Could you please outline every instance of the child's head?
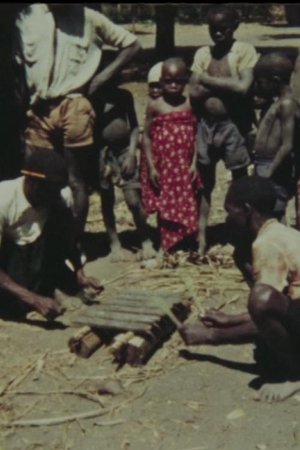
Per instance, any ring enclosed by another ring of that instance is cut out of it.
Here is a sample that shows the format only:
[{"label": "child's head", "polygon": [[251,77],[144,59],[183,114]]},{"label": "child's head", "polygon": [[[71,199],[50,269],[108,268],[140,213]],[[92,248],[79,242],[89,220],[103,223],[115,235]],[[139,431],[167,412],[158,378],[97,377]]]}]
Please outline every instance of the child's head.
[{"label": "child's head", "polygon": [[148,87],[148,93],[150,98],[155,99],[161,96],[162,92],[162,88],[160,82],[162,70],[162,66],[163,64],[162,62],[158,62],[151,68],[149,72],[147,77]]},{"label": "child's head", "polygon": [[161,80],[160,80],[162,88],[163,94],[166,94],[170,96],[176,96],[181,95],[188,80],[188,75],[187,66],[181,58],[170,58],[164,61],[163,66],[162,64]]},{"label": "child's head", "polygon": [[216,6],[209,10],[208,17],[209,32],[212,39],[216,45],[222,45],[232,41],[233,35],[235,31],[239,25],[239,15],[234,7],[220,6]]},{"label": "child's head", "polygon": [[279,94],[281,86],[289,84],[293,69],[293,65],[289,58],[280,53],[273,52],[261,57],[254,68],[254,77],[257,94],[269,97]]},{"label": "child's head", "polygon": [[219,120],[219,121],[224,119],[228,117],[228,113],[227,112],[224,104],[219,98],[215,97],[210,97],[205,101],[204,106],[205,114],[206,118],[214,122]]}]

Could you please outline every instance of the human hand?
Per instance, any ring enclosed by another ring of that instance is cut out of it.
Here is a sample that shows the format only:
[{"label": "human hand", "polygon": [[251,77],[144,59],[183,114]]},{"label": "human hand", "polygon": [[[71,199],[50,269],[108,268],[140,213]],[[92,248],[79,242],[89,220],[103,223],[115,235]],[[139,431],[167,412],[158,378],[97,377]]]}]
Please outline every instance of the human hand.
[{"label": "human hand", "polygon": [[209,328],[213,327],[220,328],[225,328],[231,326],[231,319],[229,315],[224,313],[220,311],[214,310],[212,309],[205,313],[205,315],[201,316],[201,320],[204,325]]},{"label": "human hand", "polygon": [[33,294],[33,295],[30,302],[35,310],[48,320],[52,320],[63,313],[65,309],[62,306],[56,299],[48,297],[44,297],[36,294]]},{"label": "human hand", "polygon": [[90,97],[94,95],[98,89],[100,89],[109,79],[109,77],[104,71],[94,77],[91,81],[88,90],[88,97]]},{"label": "human hand", "polygon": [[213,341],[213,329],[207,327],[200,323],[193,323],[191,324],[186,324],[179,328],[178,330],[185,343],[189,345],[211,344]]},{"label": "human hand", "polygon": [[129,177],[133,175],[136,168],[136,159],[135,155],[129,154],[128,154],[124,160],[122,164],[122,175],[126,177],[126,176]]},{"label": "human hand", "polygon": [[192,182],[194,182],[197,178],[198,173],[196,165],[194,163],[190,166],[189,171],[189,172],[191,176]]},{"label": "human hand", "polygon": [[153,166],[150,170],[150,180],[153,186],[157,189],[159,189],[159,175],[157,171]]},{"label": "human hand", "polygon": [[98,294],[104,290],[104,288],[101,282],[97,279],[93,277],[87,277],[84,273],[82,269],[81,269],[77,271],[77,281],[79,286],[83,288],[88,288],[92,290],[97,294]]}]

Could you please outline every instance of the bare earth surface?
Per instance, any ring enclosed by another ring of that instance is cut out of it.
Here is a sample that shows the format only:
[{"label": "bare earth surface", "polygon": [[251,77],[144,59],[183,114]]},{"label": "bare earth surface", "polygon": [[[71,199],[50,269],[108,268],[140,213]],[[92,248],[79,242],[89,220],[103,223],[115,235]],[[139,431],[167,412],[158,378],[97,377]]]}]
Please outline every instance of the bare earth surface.
[{"label": "bare earth surface", "polygon": [[[107,348],[103,347],[87,360],[79,358],[68,352],[67,341],[76,329],[67,325],[68,321],[86,307],[78,299],[70,298],[67,303],[68,310],[62,320],[67,326],[58,323],[56,329],[47,329],[42,321],[22,323],[0,319],[0,450],[216,450],[279,450],[300,448],[299,394],[280,404],[271,405],[254,401],[256,390],[249,386],[257,378],[252,345],[213,347],[202,346],[186,348],[177,332],[142,368],[122,367],[118,371]],[[109,258],[103,223],[99,214],[99,198],[94,194],[91,199],[87,238],[89,254],[92,259],[86,266],[87,273],[98,276],[107,288],[101,297],[109,299],[116,292],[130,287],[150,290],[161,289],[180,293],[194,302],[189,320],[195,319],[205,308],[218,307],[228,311],[237,312],[244,309],[248,290],[241,276],[232,263],[230,246],[214,246],[208,264],[197,266],[188,263],[184,254],[180,255],[178,267],[158,270],[141,269],[133,257],[129,263],[112,263]],[[248,25],[241,28],[237,37],[245,39],[250,36],[254,44],[270,42],[275,45],[298,45],[299,29],[276,28]],[[218,185],[214,192],[211,225],[223,223],[224,217],[222,206],[229,178],[221,164],[218,170]],[[96,417],[88,419],[83,418],[51,426],[12,426],[13,421],[47,419],[70,416],[95,411]],[[185,26],[177,30],[181,45],[204,44],[208,42],[206,26],[196,28]],[[130,245],[128,230],[133,230],[132,220],[119,194],[119,203],[117,208],[118,226],[125,244]],[[125,86],[134,93],[141,125],[146,101],[146,85],[142,83],[129,83]],[[113,379],[119,388],[116,395],[96,396],[99,385]],[[146,45],[153,45],[153,35],[143,35]],[[283,40],[276,39],[275,33],[294,36]],[[289,218],[293,221],[293,204]]]}]

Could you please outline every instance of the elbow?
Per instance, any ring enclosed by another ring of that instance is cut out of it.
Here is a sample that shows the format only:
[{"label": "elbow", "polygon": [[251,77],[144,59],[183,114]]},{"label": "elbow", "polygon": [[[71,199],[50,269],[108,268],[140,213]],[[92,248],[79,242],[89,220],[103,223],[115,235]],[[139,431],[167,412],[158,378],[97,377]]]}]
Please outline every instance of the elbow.
[{"label": "elbow", "polygon": [[237,94],[244,95],[248,94],[249,86],[241,85],[237,85],[234,90]]},{"label": "elbow", "polygon": [[142,47],[139,41],[140,40],[136,40],[131,46],[131,52],[132,56],[134,56],[138,54],[142,49]]}]

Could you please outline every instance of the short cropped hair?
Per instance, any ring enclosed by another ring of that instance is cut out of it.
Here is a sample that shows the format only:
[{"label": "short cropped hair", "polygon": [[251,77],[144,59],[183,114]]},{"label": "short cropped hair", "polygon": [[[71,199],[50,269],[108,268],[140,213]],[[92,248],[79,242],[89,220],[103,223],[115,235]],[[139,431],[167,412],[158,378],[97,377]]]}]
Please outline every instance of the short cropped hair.
[{"label": "short cropped hair", "polygon": [[254,68],[254,77],[272,77],[276,76],[280,78],[284,82],[289,83],[291,75],[294,69],[294,67],[291,61],[287,56],[280,52],[273,52],[268,54],[261,56],[259,60],[256,64]]},{"label": "short cropped hair", "polygon": [[272,182],[270,179],[257,176],[246,176],[232,182],[227,194],[226,199],[228,201],[239,207],[245,207],[247,204],[263,215],[270,217],[274,215],[274,211],[277,195],[276,197],[276,192]]},{"label": "short cropped hair", "polygon": [[162,69],[166,67],[171,67],[169,66],[176,65],[181,67],[185,70],[187,70],[187,68],[186,64],[182,58],[178,57],[171,57],[163,61]]},{"label": "short cropped hair", "polygon": [[211,17],[216,15],[218,14],[223,15],[226,20],[237,28],[240,22],[240,16],[238,12],[235,7],[231,7],[224,5],[217,5],[209,9],[207,18],[209,23],[211,18]]}]

